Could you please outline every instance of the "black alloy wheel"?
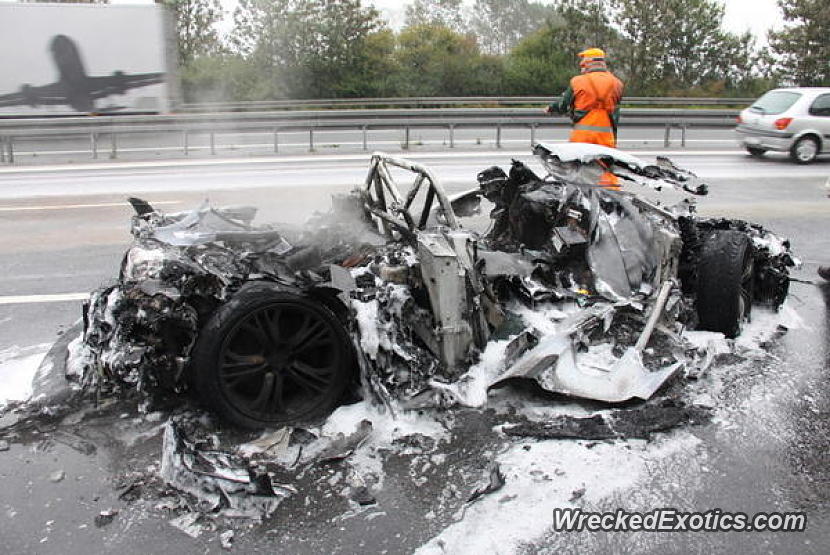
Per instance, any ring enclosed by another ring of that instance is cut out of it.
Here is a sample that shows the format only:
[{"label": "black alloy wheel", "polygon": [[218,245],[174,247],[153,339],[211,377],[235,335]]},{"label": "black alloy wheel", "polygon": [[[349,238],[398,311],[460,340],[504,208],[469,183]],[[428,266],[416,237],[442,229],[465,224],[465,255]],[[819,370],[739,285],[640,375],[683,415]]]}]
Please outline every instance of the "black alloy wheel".
[{"label": "black alloy wheel", "polygon": [[233,423],[248,428],[308,422],[327,416],[340,401],[353,375],[353,352],[347,332],[337,317],[329,308],[310,298],[270,286],[239,291],[229,303],[220,307],[202,331],[194,349],[192,369],[197,387],[203,401]]}]

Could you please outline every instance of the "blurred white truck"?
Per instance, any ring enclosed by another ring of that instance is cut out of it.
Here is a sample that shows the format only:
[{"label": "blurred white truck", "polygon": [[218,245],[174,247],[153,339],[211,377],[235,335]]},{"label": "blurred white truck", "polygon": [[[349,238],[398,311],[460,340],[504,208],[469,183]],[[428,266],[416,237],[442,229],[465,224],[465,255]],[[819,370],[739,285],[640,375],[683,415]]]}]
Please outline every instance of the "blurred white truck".
[{"label": "blurred white truck", "polygon": [[0,48],[4,53],[3,70],[0,74],[0,117],[42,116],[87,114],[160,113],[172,111],[178,95],[175,38],[171,20],[166,10],[158,5],[57,4],[38,3],[0,3]]}]

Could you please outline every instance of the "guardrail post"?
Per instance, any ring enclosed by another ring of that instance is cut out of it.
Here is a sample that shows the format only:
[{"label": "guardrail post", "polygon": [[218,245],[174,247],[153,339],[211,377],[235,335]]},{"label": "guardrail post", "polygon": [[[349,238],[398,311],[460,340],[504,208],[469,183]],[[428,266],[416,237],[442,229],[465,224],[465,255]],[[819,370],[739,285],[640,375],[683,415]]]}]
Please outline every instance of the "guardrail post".
[{"label": "guardrail post", "polygon": [[215,155],[215,132],[211,130],[210,135],[210,151],[211,155]]},{"label": "guardrail post", "polygon": [[685,122],[684,121],[681,127],[681,145],[684,149],[686,146],[686,137],[687,123]]},{"label": "guardrail post", "polygon": [[362,126],[362,147],[364,151],[368,150],[367,126],[363,125],[365,126]]},{"label": "guardrail post", "polygon": [[90,135],[90,142],[91,154],[93,159],[97,159],[97,135],[95,132],[91,132]]},{"label": "guardrail post", "polygon": [[665,127],[664,146],[664,147],[668,147],[670,144],[670,133],[671,125],[670,123],[666,123]]},{"label": "guardrail post", "polygon": [[452,124],[449,124],[449,146],[450,148],[454,148],[454,127],[456,127]]},{"label": "guardrail post", "polygon": [[189,155],[189,135],[187,129],[183,130],[183,152],[185,156]]},{"label": "guardrail post", "polygon": [[10,136],[5,140],[7,140],[8,156],[8,163],[13,165],[14,161],[14,153],[13,138],[14,137]]},{"label": "guardrail post", "polygon": [[535,144],[535,139],[537,123],[536,125],[535,123],[530,125],[530,138],[531,146]]},{"label": "guardrail post", "polygon": [[410,128],[409,126],[405,126],[405,138],[403,147],[404,151],[409,149],[410,137]]},{"label": "guardrail post", "polygon": [[497,124],[496,131],[496,146],[497,148],[501,148],[501,130],[502,132],[501,124]]},{"label": "guardrail post", "polygon": [[309,128],[309,149],[310,153],[315,151],[314,142],[314,130],[313,128]]},{"label": "guardrail post", "polygon": [[110,158],[112,159],[116,159],[117,157],[117,136],[115,132],[111,133],[111,149]]},{"label": "guardrail post", "polygon": [[5,163],[6,159],[6,141],[4,137],[0,137],[0,163]]},{"label": "guardrail post", "polygon": [[273,149],[274,153],[278,153],[279,151],[279,143],[278,138],[279,128],[275,127],[273,130]]}]

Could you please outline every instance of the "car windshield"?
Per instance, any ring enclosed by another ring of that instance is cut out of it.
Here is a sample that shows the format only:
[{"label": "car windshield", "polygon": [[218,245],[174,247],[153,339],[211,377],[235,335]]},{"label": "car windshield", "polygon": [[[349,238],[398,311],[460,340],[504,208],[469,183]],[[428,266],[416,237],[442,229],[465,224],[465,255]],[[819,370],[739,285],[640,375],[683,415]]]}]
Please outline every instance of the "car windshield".
[{"label": "car windshield", "polygon": [[769,115],[775,115],[780,114],[788,109],[801,97],[800,93],[789,91],[770,91],[757,100],[749,109]]}]

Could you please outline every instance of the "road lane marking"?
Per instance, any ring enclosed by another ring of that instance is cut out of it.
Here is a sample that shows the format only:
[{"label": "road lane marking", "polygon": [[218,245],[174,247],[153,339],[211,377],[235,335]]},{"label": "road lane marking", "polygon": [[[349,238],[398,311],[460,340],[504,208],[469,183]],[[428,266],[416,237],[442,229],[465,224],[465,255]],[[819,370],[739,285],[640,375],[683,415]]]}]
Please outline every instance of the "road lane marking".
[{"label": "road lane marking", "polygon": [[26,295],[14,296],[0,296],[0,305],[23,304],[34,304],[43,303],[64,302],[86,300],[89,298],[89,293],[67,293],[63,294]]},{"label": "road lane marking", "polygon": [[[110,207],[123,207],[127,206],[127,202],[114,202],[112,203],[78,204],[62,205],[17,206],[0,206],[0,212],[28,211],[45,210],[56,210],[79,209],[89,208]],[[162,205],[181,204],[183,201],[156,201],[151,203],[151,205]]]},{"label": "road lane marking", "polygon": [[[96,163],[84,164],[69,164],[42,166],[12,167],[0,168],[0,174],[31,173],[52,173],[82,170],[160,168],[169,168],[195,166],[244,165],[258,164],[360,161],[368,161],[372,153],[367,152],[359,154],[276,156],[265,156],[253,158],[239,158],[148,161]],[[483,151],[431,152],[412,152],[394,153],[398,156],[415,160],[423,159],[466,158],[492,158],[496,155],[504,157],[517,156],[533,157],[528,150],[515,151],[505,150],[489,150]],[[699,157],[704,156],[737,155],[748,157],[742,150],[736,148],[725,150],[633,150],[628,153],[638,156],[658,155]],[[545,141],[549,143],[562,144],[568,141]]]},{"label": "road lane marking", "polygon": [[[273,143],[241,143],[216,146],[216,151],[222,151],[269,150],[273,149]],[[74,155],[89,155],[89,150],[78,150],[20,151],[15,152],[18,157]],[[123,153],[158,152],[182,151],[182,146],[172,146],[132,147],[124,147],[119,150]],[[659,138],[651,139],[622,139],[617,142],[621,144],[642,145],[654,146],[664,141]],[[319,149],[362,146],[362,142],[351,142],[345,141],[320,144],[324,141],[318,141],[316,145]],[[432,140],[423,140],[415,138],[409,141],[417,146],[446,146],[446,141]],[[687,143],[716,143],[735,144],[735,139],[688,139]],[[375,150],[385,145],[401,146],[403,141],[374,141],[368,144]],[[280,148],[308,148],[308,142],[300,143],[280,143]],[[481,139],[456,139],[454,144],[481,145]],[[507,143],[528,144],[528,139],[518,139],[502,138],[501,143]],[[188,151],[209,151],[212,147],[201,145],[190,145]],[[545,141],[551,143],[565,143],[565,140]],[[495,142],[489,139],[485,142]]]}]

